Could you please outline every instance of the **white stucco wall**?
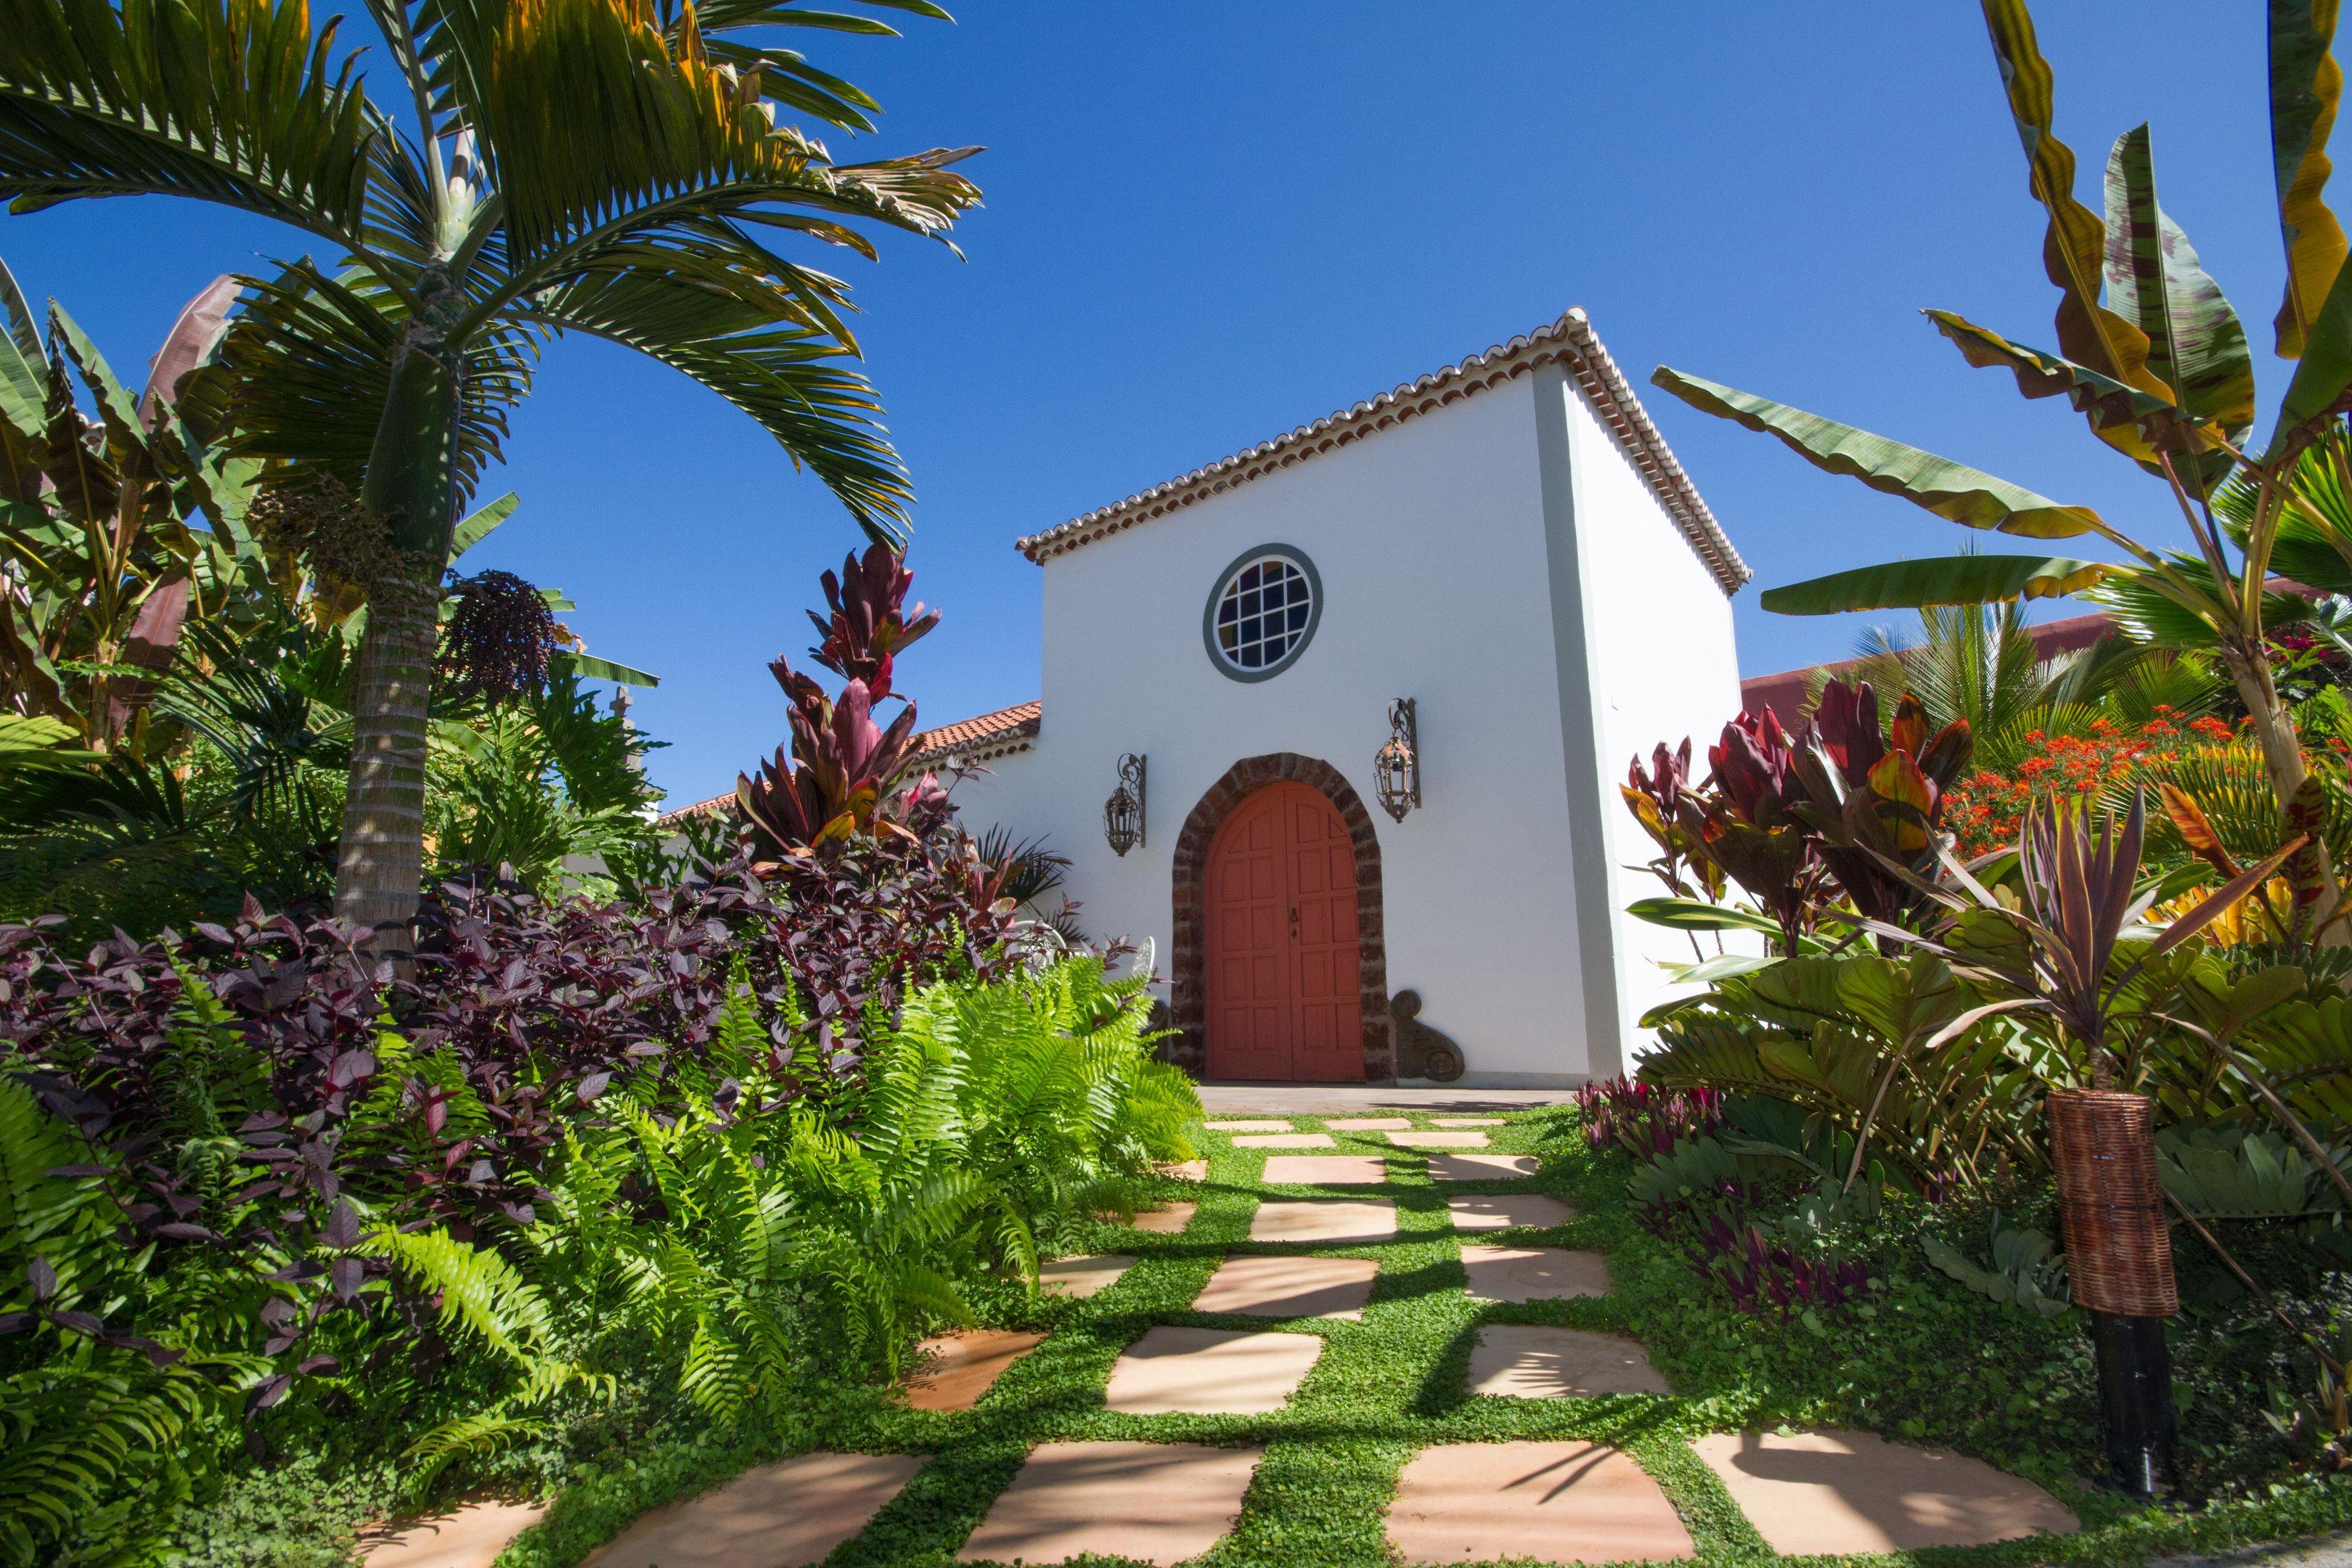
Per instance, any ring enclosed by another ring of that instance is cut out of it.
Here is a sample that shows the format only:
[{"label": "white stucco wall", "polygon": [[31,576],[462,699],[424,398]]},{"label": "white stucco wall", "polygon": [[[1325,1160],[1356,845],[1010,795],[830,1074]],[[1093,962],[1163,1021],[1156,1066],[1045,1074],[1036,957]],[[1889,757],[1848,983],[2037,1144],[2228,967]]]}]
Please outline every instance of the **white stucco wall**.
[{"label": "white stucco wall", "polygon": [[[1633,1041],[1633,1021],[1664,994],[1654,957],[1673,954],[1664,932],[1616,915],[1645,879],[1614,868],[1649,858],[1615,791],[1628,756],[1666,736],[1710,734],[1738,706],[1730,610],[1723,592],[1558,367],[1546,367],[1045,562],[1041,733],[1031,751],[994,760],[956,792],[966,826],[1041,835],[1073,861],[1068,887],[1089,934],[1153,942],[1164,994],[1171,948],[1171,858],[1184,818],[1236,760],[1286,750],[1325,761],[1346,777],[1371,813],[1381,854],[1388,990],[1418,989],[1425,1020],[1461,1043],[1473,1086],[1555,1085],[1617,1070]],[[1315,638],[1294,665],[1270,679],[1246,684],[1223,677],[1202,647],[1206,600],[1234,557],[1272,542],[1295,546],[1316,563],[1325,595]],[[1385,738],[1387,700],[1417,699],[1424,806],[1396,824],[1377,807],[1370,763]],[[1122,752],[1149,757],[1147,844],[1120,859],[1103,842],[1100,814]],[[1578,889],[1577,834],[1601,886]],[[1558,637],[1593,633],[1579,657],[1563,660]],[[1580,934],[1579,907],[1606,915]],[[1605,977],[1587,1005],[1585,973]]]},{"label": "white stucco wall", "polygon": [[1731,604],[1712,574],[1587,403],[1571,399],[1570,441],[1598,745],[1599,812],[1606,828],[1611,909],[1619,912],[1614,926],[1618,1010],[1629,1061],[1651,1037],[1637,1027],[1640,1016],[1675,991],[1658,962],[1690,962],[1695,954],[1685,935],[1622,916],[1631,900],[1664,893],[1664,886],[1642,867],[1656,851],[1618,795],[1630,761],[1638,755],[1646,765],[1656,743],[1693,739],[1695,777],[1706,772],[1706,748],[1740,707]]}]

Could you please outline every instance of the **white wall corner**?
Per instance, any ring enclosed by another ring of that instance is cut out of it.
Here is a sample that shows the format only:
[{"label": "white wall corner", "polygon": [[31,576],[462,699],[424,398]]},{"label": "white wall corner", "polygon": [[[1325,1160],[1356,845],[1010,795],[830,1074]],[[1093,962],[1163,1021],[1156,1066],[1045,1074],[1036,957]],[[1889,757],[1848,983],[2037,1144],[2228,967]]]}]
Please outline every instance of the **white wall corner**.
[{"label": "white wall corner", "polygon": [[1552,626],[1570,849],[1570,884],[1566,892],[1573,923],[1576,964],[1580,978],[1587,1072],[1594,1080],[1623,1071],[1627,1052],[1620,1003],[1616,929],[1619,917],[1613,899],[1600,748],[1603,731],[1594,638],[1606,621],[1595,612],[1596,582],[1579,531],[1585,515],[1571,437],[1578,395],[1561,364],[1553,362],[1534,372],[1536,432]]}]

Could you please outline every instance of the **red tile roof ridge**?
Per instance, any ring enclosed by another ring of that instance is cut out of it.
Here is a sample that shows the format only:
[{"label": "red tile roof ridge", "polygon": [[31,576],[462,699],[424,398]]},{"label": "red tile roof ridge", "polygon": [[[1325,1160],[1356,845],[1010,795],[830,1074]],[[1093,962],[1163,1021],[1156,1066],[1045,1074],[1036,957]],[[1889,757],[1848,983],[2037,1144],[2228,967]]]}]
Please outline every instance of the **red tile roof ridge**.
[{"label": "red tile roof ridge", "polygon": [[1550,363],[1564,363],[1597,416],[1727,595],[1752,575],[1580,309],[1572,308],[1546,326],[1268,440],[1015,542],[1033,563],[1046,560],[1412,417],[1505,383]]}]

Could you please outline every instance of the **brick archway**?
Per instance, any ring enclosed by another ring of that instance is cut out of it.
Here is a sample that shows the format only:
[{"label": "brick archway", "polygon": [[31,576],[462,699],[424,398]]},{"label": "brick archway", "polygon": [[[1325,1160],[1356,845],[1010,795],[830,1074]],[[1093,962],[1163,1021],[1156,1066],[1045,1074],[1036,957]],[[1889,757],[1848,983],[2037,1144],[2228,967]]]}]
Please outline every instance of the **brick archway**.
[{"label": "brick archway", "polygon": [[1342,774],[1325,762],[1296,753],[1279,752],[1240,760],[1206,792],[1188,815],[1174,848],[1172,862],[1172,952],[1171,961],[1171,1021],[1178,1036],[1166,1043],[1168,1058],[1197,1078],[1205,1071],[1206,1018],[1205,933],[1202,887],[1209,848],[1224,819],[1245,797],[1267,784],[1286,780],[1307,784],[1328,797],[1347,826],[1355,858],[1364,1068],[1367,1082],[1392,1081],[1394,1063],[1388,1007],[1381,855],[1374,826],[1361,800]]}]

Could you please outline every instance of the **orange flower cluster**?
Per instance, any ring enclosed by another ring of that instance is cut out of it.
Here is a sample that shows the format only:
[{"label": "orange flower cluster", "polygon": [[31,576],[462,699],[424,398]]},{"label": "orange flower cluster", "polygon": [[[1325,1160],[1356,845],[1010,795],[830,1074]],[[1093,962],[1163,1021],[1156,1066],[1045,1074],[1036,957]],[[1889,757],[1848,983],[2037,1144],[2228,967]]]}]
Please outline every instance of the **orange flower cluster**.
[{"label": "orange flower cluster", "polygon": [[1942,824],[1954,834],[1962,858],[2016,845],[2025,808],[2038,796],[2069,795],[2093,797],[2115,784],[2128,782],[2145,763],[2178,760],[2182,749],[2228,742],[2234,733],[2227,724],[2208,717],[2176,724],[2168,710],[2159,709],[2157,717],[2132,731],[2106,719],[2094,720],[2087,735],[2050,735],[2038,730],[2025,736],[2026,756],[2011,773],[1981,768],[1958,781],[1943,796]]}]

